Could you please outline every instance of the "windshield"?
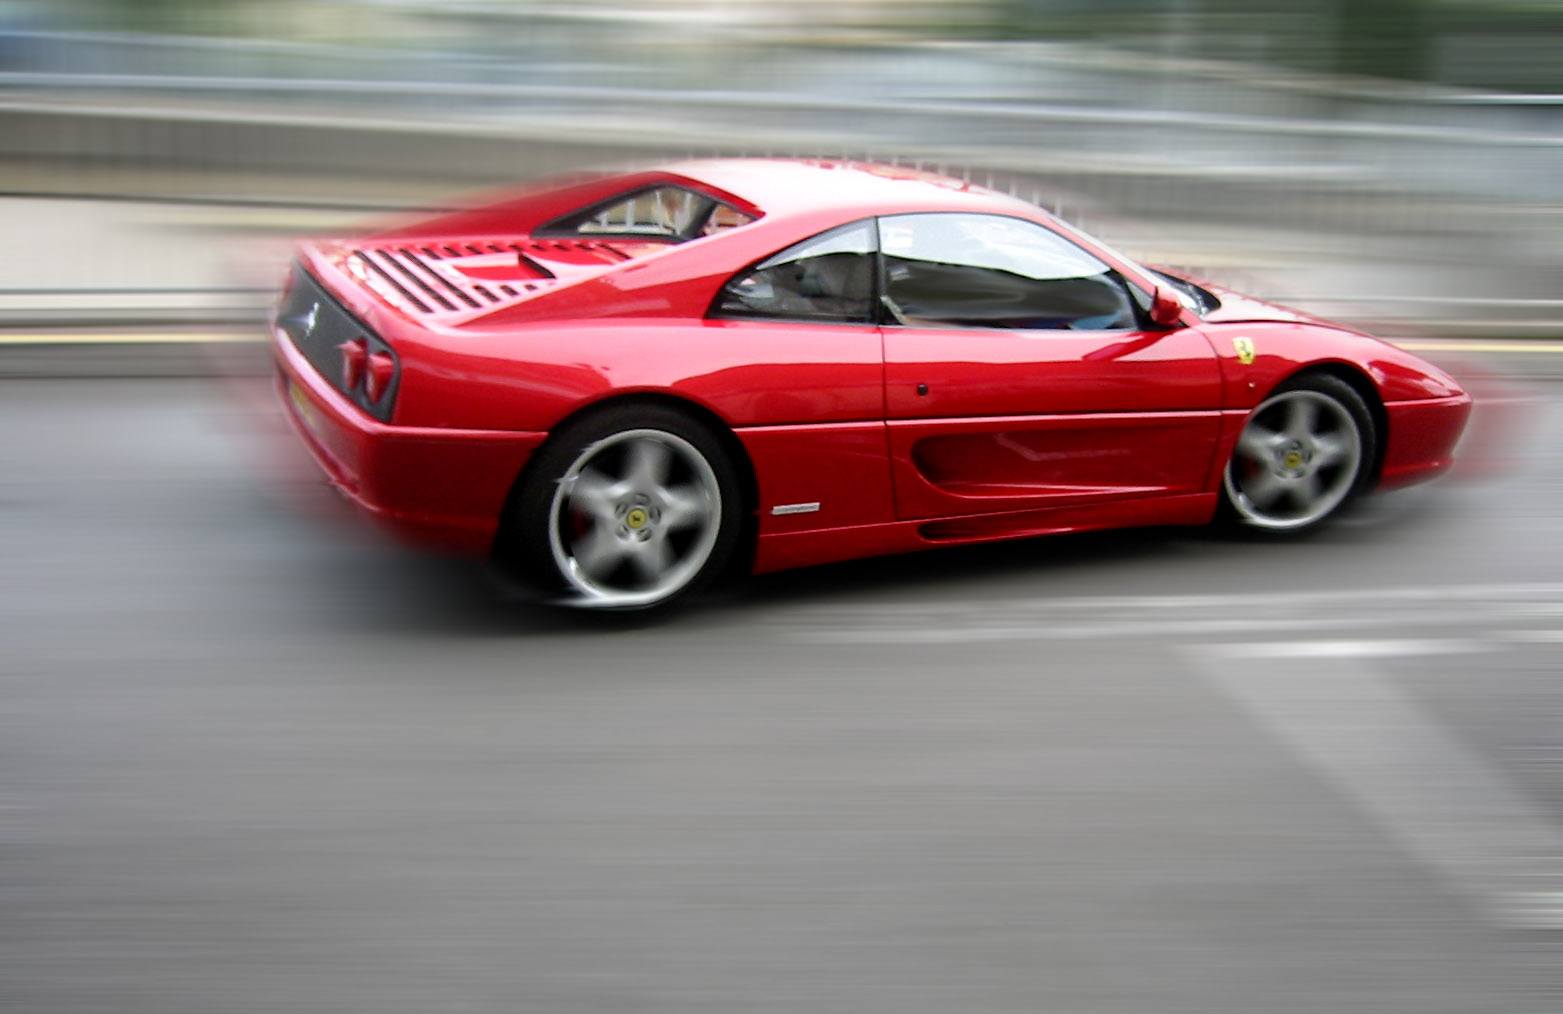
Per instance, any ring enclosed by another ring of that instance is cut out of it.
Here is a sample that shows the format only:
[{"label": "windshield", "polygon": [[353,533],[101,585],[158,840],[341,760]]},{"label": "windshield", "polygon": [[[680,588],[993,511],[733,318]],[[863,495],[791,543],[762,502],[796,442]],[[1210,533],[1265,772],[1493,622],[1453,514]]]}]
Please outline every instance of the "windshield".
[{"label": "windshield", "polygon": [[[1133,268],[1146,277],[1165,281],[1185,307],[1202,317],[1220,307],[1220,300],[1212,293],[1197,284],[1164,271],[1147,267],[1096,237],[1089,236],[1055,216],[1055,220],[1066,231],[1073,232],[1077,240],[1086,242],[1102,252]],[[1145,304],[1148,307],[1149,295],[1144,294]],[[1135,289],[1139,286],[1130,285]]]}]

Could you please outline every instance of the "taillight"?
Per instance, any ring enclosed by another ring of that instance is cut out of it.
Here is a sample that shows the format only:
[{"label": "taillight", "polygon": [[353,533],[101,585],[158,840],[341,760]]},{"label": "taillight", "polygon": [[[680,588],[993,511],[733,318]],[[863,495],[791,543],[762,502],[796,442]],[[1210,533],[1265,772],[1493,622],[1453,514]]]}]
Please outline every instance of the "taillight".
[{"label": "taillight", "polygon": [[379,402],[390,386],[395,374],[396,362],[389,353],[377,351],[368,355],[365,382],[365,395],[371,403]]},{"label": "taillight", "polygon": [[343,342],[337,346],[341,354],[342,376],[342,388],[350,393],[358,387],[366,372],[367,344],[363,338]]}]

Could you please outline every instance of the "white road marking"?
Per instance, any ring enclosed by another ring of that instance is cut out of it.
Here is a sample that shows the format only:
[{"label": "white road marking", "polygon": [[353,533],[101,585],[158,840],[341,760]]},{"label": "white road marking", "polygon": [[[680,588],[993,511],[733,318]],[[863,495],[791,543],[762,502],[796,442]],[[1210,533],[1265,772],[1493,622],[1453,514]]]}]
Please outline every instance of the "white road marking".
[{"label": "white road marking", "polygon": [[[1178,618],[1149,620],[1091,621],[1085,620],[1064,624],[1042,622],[1042,618],[1022,623],[1010,611],[993,620],[974,618],[962,625],[945,627],[927,625],[932,618],[924,614],[921,623],[809,630],[797,633],[801,639],[825,643],[900,644],[965,643],[1003,641],[1112,640],[1148,637],[1274,636],[1279,633],[1375,628],[1385,623],[1382,617],[1356,617]],[[1444,626],[1470,617],[1466,614],[1441,612],[1397,621],[1410,625]]]},{"label": "white road marking", "polygon": [[[819,643],[928,644],[1144,638],[1252,639],[1273,642],[1288,635],[1412,628],[1476,628],[1460,652],[1502,648],[1517,643],[1552,643],[1551,631],[1492,633],[1493,628],[1553,625],[1563,608],[1563,583],[1512,584],[1397,587],[1298,592],[1171,596],[1139,596],[906,603],[841,603],[777,613],[775,621],[787,638]],[[1314,636],[1296,650],[1317,654],[1334,650]],[[1342,653],[1359,657],[1364,652],[1347,646]],[[1386,654],[1406,653],[1402,647],[1388,646]]]},{"label": "white road marking", "polygon": [[[1288,656],[1294,644],[1205,646],[1188,652],[1196,667],[1216,686],[1246,707],[1270,731],[1339,790],[1405,851],[1435,872],[1446,885],[1478,906],[1488,917],[1507,925],[1552,929],[1563,929],[1563,833],[1469,748],[1373,668],[1341,651],[1321,666],[1319,657]],[[1392,642],[1355,642],[1368,655],[1386,655]],[[1417,654],[1438,642],[1400,642]]]},{"label": "white road marking", "polygon": [[1518,643],[1543,644],[1556,644],[1563,643],[1563,630],[1554,630],[1515,630],[1503,631],[1500,636],[1510,641]]},{"label": "white road marking", "polygon": [[[1393,587],[1320,591],[863,604],[839,603],[777,615],[780,636],[813,643],[909,646],[981,642],[1179,640],[1201,674],[1245,707],[1293,752],[1320,773],[1394,841],[1492,919],[1506,925],[1563,930],[1563,832],[1455,734],[1371,666],[1370,659],[1464,655],[1563,643],[1557,620],[1563,612],[1563,583],[1530,583]],[[1351,637],[1351,633],[1428,630],[1434,637]],[[1188,643],[1216,638],[1225,643]]]},{"label": "white road marking", "polygon": [[1423,585],[1357,589],[1336,589],[1298,592],[1253,592],[1247,593],[1011,599],[949,603],[892,603],[848,604],[820,608],[821,614],[837,615],[843,608],[859,614],[877,613],[899,616],[916,613],[959,611],[965,613],[1006,610],[1087,611],[1121,613],[1134,610],[1210,610],[1236,608],[1247,610],[1268,606],[1352,605],[1385,602],[1395,603],[1468,601],[1473,602],[1563,600],[1563,583],[1545,582],[1473,585]]},{"label": "white road marking", "polygon": [[1492,650],[1489,642],[1477,639],[1383,639],[1379,640],[1322,640],[1228,644],[1209,646],[1211,653],[1232,659],[1320,659],[1425,656],[1478,653]]}]

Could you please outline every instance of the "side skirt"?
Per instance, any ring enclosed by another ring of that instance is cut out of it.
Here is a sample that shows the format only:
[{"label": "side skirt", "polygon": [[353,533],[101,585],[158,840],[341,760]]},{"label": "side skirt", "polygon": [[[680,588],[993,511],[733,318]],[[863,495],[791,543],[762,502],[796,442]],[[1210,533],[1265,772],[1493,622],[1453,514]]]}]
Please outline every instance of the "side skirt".
[{"label": "side skirt", "polygon": [[1207,524],[1213,519],[1218,499],[1215,493],[1209,492],[1102,504],[935,519],[923,519],[759,536],[752,573],[758,574],[851,559],[906,552],[948,545],[972,544],[1014,538],[1116,528]]}]

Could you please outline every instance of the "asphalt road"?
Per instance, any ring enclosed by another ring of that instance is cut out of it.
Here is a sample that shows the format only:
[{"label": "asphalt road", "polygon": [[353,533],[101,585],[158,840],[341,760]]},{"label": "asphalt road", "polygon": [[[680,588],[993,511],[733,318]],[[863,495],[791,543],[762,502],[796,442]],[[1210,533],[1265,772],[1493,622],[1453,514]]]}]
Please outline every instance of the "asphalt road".
[{"label": "asphalt road", "polygon": [[189,380],[0,382],[0,971],[0,995],[27,1012],[804,1012],[1362,1012],[1540,1014],[1563,1004],[1563,387],[1545,386],[1509,442],[1510,469],[1386,501],[1358,521],[1304,542],[1265,543],[1184,531],[1112,533],[934,553],[770,576],[662,624],[612,627],[498,600],[478,570],[385,546],[292,484],[227,388]]}]

